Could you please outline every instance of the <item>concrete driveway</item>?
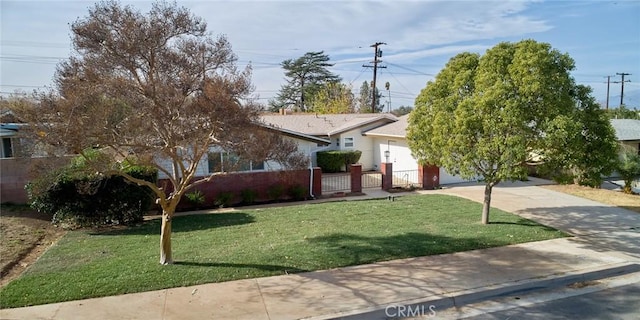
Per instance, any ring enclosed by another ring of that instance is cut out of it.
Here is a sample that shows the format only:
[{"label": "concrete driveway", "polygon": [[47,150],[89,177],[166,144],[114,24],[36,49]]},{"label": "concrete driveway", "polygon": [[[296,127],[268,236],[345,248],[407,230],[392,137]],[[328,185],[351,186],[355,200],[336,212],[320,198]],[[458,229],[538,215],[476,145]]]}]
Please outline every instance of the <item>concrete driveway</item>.
[{"label": "concrete driveway", "polygon": [[[572,239],[588,248],[602,252],[617,252],[626,254],[640,259],[640,214],[632,211],[547,189],[537,186],[550,183],[549,181],[533,178],[529,181],[505,182],[499,184],[493,189],[491,206],[509,212],[515,213],[523,217],[566,232],[577,237]],[[484,195],[484,186],[479,184],[467,184],[448,187],[434,192],[459,196],[478,202],[482,202]],[[640,207],[640,195],[636,206]]]}]

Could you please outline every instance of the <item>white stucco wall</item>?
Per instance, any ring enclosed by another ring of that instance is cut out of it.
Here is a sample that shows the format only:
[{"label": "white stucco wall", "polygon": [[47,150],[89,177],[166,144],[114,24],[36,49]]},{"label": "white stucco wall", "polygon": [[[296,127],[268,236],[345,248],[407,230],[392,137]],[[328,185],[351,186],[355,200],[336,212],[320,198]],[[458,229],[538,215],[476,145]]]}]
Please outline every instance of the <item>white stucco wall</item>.
[{"label": "white stucco wall", "polygon": [[[284,138],[296,142],[298,146],[298,151],[307,156],[312,155],[313,162],[313,166],[317,165],[315,158],[315,153],[319,148],[316,143],[289,137]],[[209,175],[209,167],[208,158],[206,155],[199,161],[195,177],[200,177]],[[272,161],[265,161],[264,171],[274,171],[281,170],[284,168],[278,162]],[[172,172],[172,162],[167,159],[160,159],[158,161],[163,167]],[[160,171],[159,178],[162,179],[167,178],[167,175]],[[211,152],[219,152],[220,150],[215,147],[211,147]],[[259,172],[263,170],[255,170]]]},{"label": "white stucco wall", "polygon": [[443,168],[439,168],[440,175],[440,179],[439,180],[441,185],[460,183],[469,181],[471,180],[466,180],[458,176],[454,175],[451,174],[444,169]]},{"label": "white stucco wall", "polygon": [[[362,153],[359,163],[362,164],[362,170],[364,171],[373,170],[375,164],[373,158],[374,149],[373,144],[373,140],[371,137],[363,136],[360,129],[345,132],[334,138],[333,140],[340,139],[340,143],[339,150],[360,150]],[[346,138],[353,138],[353,147],[347,147],[345,144]]]},{"label": "white stucco wall", "polygon": [[[208,175],[208,160],[206,156],[200,160],[196,169],[196,177]],[[169,172],[173,172],[173,164],[171,160],[167,159],[157,159],[158,164]],[[160,179],[165,179],[169,177],[163,172],[159,170],[158,177]],[[185,161],[184,165],[186,166],[188,165]]]},{"label": "white stucco wall", "polygon": [[374,152],[377,163],[387,162],[387,158],[385,156],[385,151],[389,150],[389,155],[388,162],[393,163],[393,168],[395,171],[418,170],[417,160],[412,157],[411,152],[405,139],[401,138],[393,138],[375,137],[374,142],[375,148]]},{"label": "white stucco wall", "polygon": [[[385,162],[386,160],[384,153],[388,149],[390,155],[388,160],[393,164],[393,171],[399,171],[418,170],[418,165],[417,161],[412,155],[409,147],[405,138],[376,137],[373,138],[374,150],[374,161],[378,162]],[[440,183],[441,185],[465,182],[469,180],[462,179],[461,177],[452,175],[442,168],[440,168]]]},{"label": "white stucco wall", "polygon": [[[316,153],[319,150],[325,150],[320,147],[314,142],[286,137],[285,139],[291,140],[297,143],[298,147],[298,151],[307,156],[311,157],[312,165],[313,167],[317,166]],[[265,171],[271,171],[282,170],[283,168],[278,162],[272,161],[265,161]]]}]

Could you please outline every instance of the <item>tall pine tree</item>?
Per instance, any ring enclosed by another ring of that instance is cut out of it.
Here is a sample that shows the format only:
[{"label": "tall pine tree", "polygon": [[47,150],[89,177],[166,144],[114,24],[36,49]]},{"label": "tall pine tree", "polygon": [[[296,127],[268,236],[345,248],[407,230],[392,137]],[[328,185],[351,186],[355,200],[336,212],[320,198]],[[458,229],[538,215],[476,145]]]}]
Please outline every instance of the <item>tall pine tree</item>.
[{"label": "tall pine tree", "polygon": [[325,84],[340,82],[341,78],[327,69],[334,65],[329,62],[330,58],[322,51],[318,52],[308,52],[301,57],[296,59],[288,59],[282,62],[282,66],[285,71],[285,75],[287,82],[281,87],[280,91],[275,99],[269,101],[270,110],[277,111],[279,108],[286,107],[305,112],[309,110],[313,98]]}]

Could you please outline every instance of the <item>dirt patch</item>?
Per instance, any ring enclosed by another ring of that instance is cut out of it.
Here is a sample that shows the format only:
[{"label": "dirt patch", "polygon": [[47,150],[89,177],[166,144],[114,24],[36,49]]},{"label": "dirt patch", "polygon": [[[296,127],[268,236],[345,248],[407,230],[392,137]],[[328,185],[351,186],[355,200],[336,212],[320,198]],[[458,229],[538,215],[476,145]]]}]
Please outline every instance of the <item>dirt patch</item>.
[{"label": "dirt patch", "polygon": [[621,192],[603,189],[598,189],[575,185],[547,185],[541,187],[581,197],[607,204],[623,208],[640,213],[640,195],[625,194]]},{"label": "dirt patch", "polygon": [[19,206],[3,206],[0,209],[0,276],[1,274],[0,286],[3,286],[20,275],[24,270],[38,259],[45,251],[50,246],[65,234],[64,230],[54,227],[51,223],[51,216],[39,213],[27,207]]}]

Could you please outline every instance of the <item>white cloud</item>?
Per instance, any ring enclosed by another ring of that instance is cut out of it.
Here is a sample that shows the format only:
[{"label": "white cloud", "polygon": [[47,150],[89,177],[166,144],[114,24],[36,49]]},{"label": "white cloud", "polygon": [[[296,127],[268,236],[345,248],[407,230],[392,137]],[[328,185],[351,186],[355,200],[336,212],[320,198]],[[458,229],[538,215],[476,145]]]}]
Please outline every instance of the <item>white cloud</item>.
[{"label": "white cloud", "polygon": [[[261,96],[273,96],[283,82],[283,73],[279,65],[284,59],[301,57],[307,51],[325,51],[336,64],[335,71],[357,88],[361,82],[371,78],[371,70],[362,68],[373,56],[372,42],[385,42],[383,59],[390,67],[380,72],[381,81],[393,81],[392,89],[416,95],[432,74],[437,74],[449,58],[463,51],[481,52],[501,41],[515,41],[525,38],[560,40],[553,47],[576,48],[570,54],[577,57],[578,69],[584,73],[598,73],[602,64],[614,69],[614,54],[625,54],[624,61],[638,61],[638,28],[622,16],[640,12],[637,2],[621,2],[617,5],[594,2],[483,1],[350,1],[184,1],[178,2],[206,21],[212,34],[226,34],[239,58],[240,66],[250,63],[254,66],[254,83]],[[2,91],[11,90],[4,84],[19,84],[35,86],[50,84],[55,66],[51,64],[27,63],[3,59],[7,54],[55,57],[66,57],[70,54],[69,24],[86,14],[95,1],[1,1],[1,5],[2,41]],[[585,25],[571,25],[567,18],[576,23],[585,21],[602,22],[600,29],[610,25],[611,32],[607,37],[594,39],[583,32]],[[52,46],[6,46],[6,41],[20,41],[41,44],[51,42]],[[127,1],[145,13],[151,6],[149,1]],[[640,73],[635,71],[640,65],[636,62],[631,70],[624,65],[605,73],[620,72]],[[616,23],[602,19],[604,14],[633,26],[625,28]],[[599,43],[611,43],[616,47],[598,55],[604,48],[595,47]]]}]

